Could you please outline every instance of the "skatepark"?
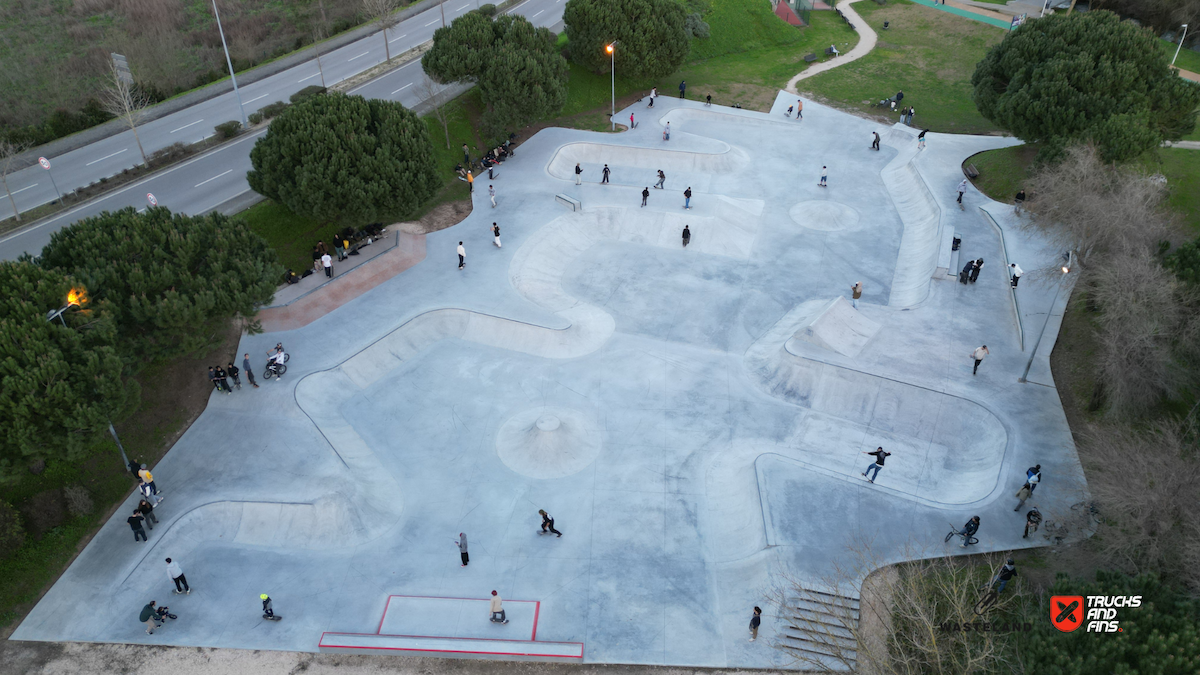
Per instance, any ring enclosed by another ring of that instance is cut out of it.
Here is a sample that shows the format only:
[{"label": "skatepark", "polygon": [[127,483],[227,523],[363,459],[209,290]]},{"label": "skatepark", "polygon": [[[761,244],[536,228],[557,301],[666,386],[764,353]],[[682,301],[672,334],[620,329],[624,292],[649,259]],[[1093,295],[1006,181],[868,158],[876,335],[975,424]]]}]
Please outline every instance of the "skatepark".
[{"label": "skatepark", "polygon": [[[155,468],[155,479],[165,498],[148,542],[133,542],[121,507],[21,625],[12,639],[162,644],[276,650],[414,654],[597,663],[763,668],[790,662],[780,644],[803,646],[766,598],[785,578],[856,604],[862,576],[829,581],[865,542],[881,563],[963,552],[942,537],[975,514],[983,521],[972,554],[1040,544],[1021,537],[1024,516],[1011,510],[1027,466],[1042,464],[1045,479],[1031,502],[1053,521],[1087,490],[1048,364],[1070,283],[1056,252],[1020,224],[1020,215],[970,189],[961,210],[955,200],[965,158],[1018,142],[1011,138],[927,134],[928,148],[918,151],[915,128],[882,125],[805,100],[803,121],[783,116],[794,96],[781,91],[770,114],[663,98],[651,109],[634,104],[638,128],[613,134],[549,128],[524,142],[494,180],[477,179],[473,213],[457,226],[422,236],[424,259],[300,328],[243,336],[238,352],[258,356],[280,341],[291,355],[285,378],[217,397]],[[136,614],[152,598],[180,617],[149,636]],[[174,598],[163,559],[181,562],[194,592]],[[957,269],[978,256],[987,261],[977,284],[958,284]],[[892,453],[873,484],[861,476],[879,446]],[[504,597],[509,624],[487,621],[490,591]],[[755,604],[765,609],[759,641],[748,643],[747,624]],[[258,594],[269,593],[283,621],[262,621]],[[540,508],[552,513],[562,538],[540,535]],[[1005,272],[1010,261],[1030,271],[1014,291]],[[973,376],[971,351],[985,343],[991,353]],[[455,540],[469,536],[470,564],[462,567]],[[659,169],[667,180],[640,206]],[[851,305],[850,286],[865,284],[857,309]],[[500,224],[503,248],[492,245],[492,222]],[[458,269],[458,242],[466,248],[465,268]]]}]

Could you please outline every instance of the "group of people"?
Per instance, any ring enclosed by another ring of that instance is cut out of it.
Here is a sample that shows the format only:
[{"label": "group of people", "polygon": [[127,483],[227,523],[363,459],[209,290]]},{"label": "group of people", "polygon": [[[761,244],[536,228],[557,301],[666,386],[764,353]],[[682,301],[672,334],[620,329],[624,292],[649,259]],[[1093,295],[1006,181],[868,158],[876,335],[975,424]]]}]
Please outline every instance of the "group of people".
[{"label": "group of people", "polygon": [[[217,365],[209,368],[208,378],[212,383],[216,391],[231,394],[234,388],[241,390],[241,374],[245,375],[249,384],[255,388],[259,387],[255,379],[248,353],[244,353],[243,362],[241,370],[231,362],[224,367]],[[267,352],[269,359],[268,368],[280,354],[284,354],[281,343],[276,348]],[[230,379],[233,383],[231,388]]]},{"label": "group of people", "polygon": [[158,490],[154,478],[147,465],[132,459],[128,465],[131,473],[138,479],[138,491],[141,496],[137,505],[127,520],[135,538],[135,543],[139,541],[144,542],[148,541],[146,529],[153,530],[153,525],[159,522],[153,511],[163,501],[163,496]]}]

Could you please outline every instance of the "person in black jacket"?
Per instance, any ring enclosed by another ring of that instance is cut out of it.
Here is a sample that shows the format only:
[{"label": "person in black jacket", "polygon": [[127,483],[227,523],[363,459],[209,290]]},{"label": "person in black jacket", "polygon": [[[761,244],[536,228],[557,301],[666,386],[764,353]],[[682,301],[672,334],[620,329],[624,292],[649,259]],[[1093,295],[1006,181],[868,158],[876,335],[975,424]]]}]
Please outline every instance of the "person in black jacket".
[{"label": "person in black jacket", "polygon": [[966,548],[971,537],[972,537],[977,533],[980,523],[980,517],[976,515],[971,518],[964,526],[964,527],[959,533],[963,538],[962,548]]},{"label": "person in black jacket", "polygon": [[[873,455],[876,459],[861,475],[867,478],[869,483],[873,483],[879,472],[883,468],[885,459],[890,453],[884,451],[882,447],[878,447],[876,451],[870,452],[863,451],[862,454]],[[870,476],[866,475],[874,468],[874,473]]]},{"label": "person in black jacket", "polygon": [[1016,576],[1017,572],[1014,559],[1009,558],[990,582],[989,586],[996,586],[998,583],[997,593],[1003,592],[1009,580]]},{"label": "person in black jacket", "polygon": [[130,517],[127,518],[127,522],[130,526],[135,536],[135,542],[140,541],[148,541],[147,535],[143,527],[144,518],[139,510],[135,509]]},{"label": "person in black jacket", "polygon": [[548,533],[546,532],[557,534],[558,538],[562,536],[562,533],[554,528],[554,518],[544,510],[537,511],[542,518],[541,530],[537,533],[541,534]]},{"label": "person in black jacket", "polygon": [[240,390],[240,385],[239,370],[232,362],[227,365],[226,371],[228,375],[233,381],[236,388]]},{"label": "person in black jacket", "polygon": [[216,377],[219,384],[218,389],[223,391],[228,394],[233,393],[227,379],[227,374],[225,370],[219,366],[217,366],[215,372]]},{"label": "person in black jacket", "polygon": [[641,206],[644,207],[647,205],[647,200],[649,196],[649,189],[647,186],[642,192],[642,201]]}]

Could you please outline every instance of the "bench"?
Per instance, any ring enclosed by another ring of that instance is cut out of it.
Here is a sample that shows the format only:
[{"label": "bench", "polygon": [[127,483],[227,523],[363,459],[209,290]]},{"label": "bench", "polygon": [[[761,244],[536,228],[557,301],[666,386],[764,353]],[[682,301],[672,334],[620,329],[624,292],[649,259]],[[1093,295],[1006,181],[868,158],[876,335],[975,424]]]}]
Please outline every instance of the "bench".
[{"label": "bench", "polygon": [[811,53],[804,56],[804,61],[810,64],[818,60],[818,56],[814,53]]},{"label": "bench", "polygon": [[582,211],[581,203],[577,200],[567,195],[559,193],[555,197],[556,201],[566,206],[575,212]]},{"label": "bench", "polygon": [[824,53],[828,56],[832,56],[836,57],[839,53],[835,48],[831,46],[832,47],[826,49]]},{"label": "bench", "polygon": [[964,172],[967,177],[973,180],[979,176],[979,172],[977,168],[973,165],[966,165],[964,168]]}]

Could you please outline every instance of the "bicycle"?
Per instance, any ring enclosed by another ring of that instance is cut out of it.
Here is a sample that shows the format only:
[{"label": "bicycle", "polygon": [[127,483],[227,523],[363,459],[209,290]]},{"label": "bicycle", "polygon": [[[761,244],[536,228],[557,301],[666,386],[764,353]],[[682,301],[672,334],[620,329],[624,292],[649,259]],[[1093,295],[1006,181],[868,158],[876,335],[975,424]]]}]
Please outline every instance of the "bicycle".
[{"label": "bicycle", "polygon": [[976,537],[963,534],[962,532],[951,523],[952,529],[944,538],[944,543],[948,543],[956,535],[963,538],[967,546],[977,544],[979,540]]},{"label": "bicycle", "polygon": [[268,380],[274,377],[280,377],[286,373],[287,367],[286,365],[275,363],[273,362],[267,366],[263,374],[263,379]]}]

